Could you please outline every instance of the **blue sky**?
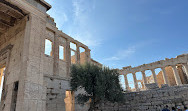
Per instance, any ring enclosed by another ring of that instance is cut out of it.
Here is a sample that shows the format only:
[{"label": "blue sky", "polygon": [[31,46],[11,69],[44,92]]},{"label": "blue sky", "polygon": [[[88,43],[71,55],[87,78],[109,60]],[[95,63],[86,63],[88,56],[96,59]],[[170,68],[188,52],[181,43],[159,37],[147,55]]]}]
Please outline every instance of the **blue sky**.
[{"label": "blue sky", "polygon": [[188,1],[186,0],[120,0],[45,0],[52,5],[52,9],[48,13],[54,18],[58,28],[69,35],[78,40],[89,46],[91,50],[91,54],[92,58],[100,62],[105,65],[115,68],[120,68],[131,65],[132,67],[148,63],[149,63],[167,58],[171,58],[184,53],[188,52],[188,6],[187,8]]}]

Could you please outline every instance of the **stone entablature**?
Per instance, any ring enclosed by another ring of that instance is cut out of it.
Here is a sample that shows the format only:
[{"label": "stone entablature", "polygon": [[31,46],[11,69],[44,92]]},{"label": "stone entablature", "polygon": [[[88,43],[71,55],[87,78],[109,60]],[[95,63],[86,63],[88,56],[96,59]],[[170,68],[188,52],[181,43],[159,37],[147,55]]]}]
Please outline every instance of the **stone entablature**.
[{"label": "stone entablature", "polygon": [[[67,74],[62,76],[67,77],[69,78],[70,69],[70,65],[73,63],[80,63],[81,56],[80,55],[80,47],[85,49],[84,58],[84,62],[88,61],[89,62],[91,57],[90,56],[90,50],[87,46],[71,37],[68,35],[59,30],[58,29],[58,28],[54,26],[54,25],[47,22],[46,24],[46,28],[45,39],[47,39],[51,41],[52,43],[52,57],[50,57],[46,58],[52,60],[54,65],[53,64],[53,72],[51,72],[51,74],[56,75],[63,75],[59,73],[66,72],[66,73]],[[60,45],[64,47],[64,55],[65,59],[64,60],[60,60],[59,57],[59,47]],[[72,49],[70,45],[72,43],[74,43],[76,47],[76,49]],[[71,54],[71,50],[72,51],[76,54],[73,56]],[[66,67],[65,70],[61,70],[61,67]],[[48,69],[47,67],[51,67],[52,68],[51,66],[48,66],[44,68]],[[44,47],[42,48],[45,48],[45,45],[43,44]],[[60,65],[63,64],[65,65]]]},{"label": "stone entablature", "polygon": [[39,10],[43,12],[45,12],[51,8],[51,5],[46,2],[43,0],[26,0],[26,1],[35,7]]},{"label": "stone entablature", "polygon": [[169,66],[173,66],[179,64],[186,64],[188,61],[188,54],[182,54],[184,55],[180,55],[175,58],[171,58],[171,59],[166,58],[165,60],[162,60],[147,64],[144,64],[136,67],[126,66],[128,67],[123,67],[123,70],[122,68],[121,73],[127,74],[130,73],[135,72],[139,72],[147,70],[161,68]]}]

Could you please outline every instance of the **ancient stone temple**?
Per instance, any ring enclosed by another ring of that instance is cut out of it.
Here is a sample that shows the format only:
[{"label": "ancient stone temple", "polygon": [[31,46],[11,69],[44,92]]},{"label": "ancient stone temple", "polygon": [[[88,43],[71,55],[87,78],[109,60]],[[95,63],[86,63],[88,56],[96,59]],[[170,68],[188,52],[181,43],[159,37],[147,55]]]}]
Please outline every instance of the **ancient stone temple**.
[{"label": "ancient stone temple", "polygon": [[[119,70],[119,74],[124,75],[125,83],[125,99],[123,102],[119,103],[113,103],[107,102],[99,103],[98,107],[99,111],[153,111],[162,111],[163,107],[164,108],[167,104],[171,110],[172,107],[178,107],[182,109],[184,109],[185,106],[188,107],[188,74],[188,54],[183,54],[174,58],[162,60],[147,64],[145,64],[135,67],[128,66],[123,68]],[[133,84],[130,83],[130,76],[128,77],[126,76],[131,75],[133,79]],[[152,72],[150,76],[146,76],[146,74],[147,70],[148,71]],[[139,76],[140,77],[141,75],[141,79],[136,78]],[[160,69],[157,73],[156,69]],[[140,86],[139,88],[139,84],[140,82]],[[134,87],[131,86],[133,85]]]},{"label": "ancient stone temple", "polygon": [[87,107],[86,105],[82,107],[76,104],[74,100],[74,96],[70,89],[69,85],[70,75],[70,65],[77,63],[84,63],[87,61],[98,65],[102,65],[101,64],[90,58],[90,49],[85,45],[69,36],[61,31],[59,31],[53,19],[46,12],[52,7],[43,0],[0,0],[0,74],[1,96],[1,101],[0,110],[3,111],[65,111],[72,111],[75,109],[80,111]]},{"label": "ancient stone temple", "polygon": [[[53,18],[51,18],[46,12],[52,7],[43,0],[0,0],[0,101],[0,111],[87,111],[89,106],[89,102],[83,106],[76,103],[75,96],[82,91],[72,92],[69,85],[70,77],[70,68],[71,64],[81,64],[87,62],[89,62],[99,66],[103,65],[92,59],[90,55],[90,50],[87,46],[64,33],[57,28]],[[108,103],[110,102],[99,103],[98,107],[99,111],[152,111],[161,111],[164,105],[175,106],[181,106],[179,107],[188,106],[188,78],[188,54],[184,54],[171,59],[167,59],[135,67],[128,66],[119,70],[120,75],[124,75],[126,89],[125,94],[125,101],[121,103]],[[133,76],[134,88],[129,84],[129,78],[126,78],[128,74]],[[136,75],[139,71],[142,79],[138,80]],[[151,71],[151,75],[146,77],[146,70]],[[161,69],[156,74],[155,69]]]},{"label": "ancient stone temple", "polygon": [[[163,84],[167,84],[169,86],[173,86],[177,85],[179,86],[183,84],[187,84],[188,78],[188,64],[187,66],[188,60],[188,54],[182,54],[184,55],[180,55],[175,58],[171,58],[171,59],[166,58],[165,60],[158,61],[148,64],[144,64],[140,66],[134,67],[133,68],[130,66],[126,67],[122,67],[124,68],[120,70],[120,72],[123,76],[124,74],[126,90],[129,91],[131,91],[129,85],[127,77],[127,74],[132,74],[134,82],[134,90],[137,91],[146,89],[147,84],[152,83],[156,84],[156,86],[160,86],[160,88]],[[136,75],[137,72],[141,72],[142,80],[137,80]],[[150,70],[152,74],[151,76],[147,77],[146,76],[145,72],[146,70]],[[157,69],[160,68],[161,70],[157,75],[155,69]],[[140,89],[138,86],[138,81],[141,82],[142,86]]]}]

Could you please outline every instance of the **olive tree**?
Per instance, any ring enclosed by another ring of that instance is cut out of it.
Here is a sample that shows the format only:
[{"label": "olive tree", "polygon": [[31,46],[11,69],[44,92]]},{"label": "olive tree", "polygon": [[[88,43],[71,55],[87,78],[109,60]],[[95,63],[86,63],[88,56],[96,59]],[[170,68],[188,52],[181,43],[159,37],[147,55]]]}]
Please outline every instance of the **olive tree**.
[{"label": "olive tree", "polygon": [[119,83],[119,74],[117,70],[108,68],[109,67],[99,67],[99,66],[87,63],[83,65],[77,64],[75,64],[71,66],[71,81],[70,83],[72,91],[76,91],[79,89],[84,89],[85,91],[85,93],[79,94],[78,95],[76,98],[79,104],[83,104],[89,101],[90,99],[90,107],[89,111],[91,111],[95,110],[96,106],[96,104],[100,102],[101,101],[118,102],[123,100],[123,91]]}]

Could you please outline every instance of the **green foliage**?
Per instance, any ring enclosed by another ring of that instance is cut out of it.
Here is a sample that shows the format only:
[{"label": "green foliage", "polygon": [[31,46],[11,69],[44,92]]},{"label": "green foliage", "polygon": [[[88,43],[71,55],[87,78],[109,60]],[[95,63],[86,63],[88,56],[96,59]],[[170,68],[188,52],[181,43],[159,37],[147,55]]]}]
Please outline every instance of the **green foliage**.
[{"label": "green foliage", "polygon": [[71,70],[71,80],[70,84],[72,89],[72,91],[76,91],[79,89],[84,89],[85,91],[85,93],[83,94],[79,94],[77,97],[77,99],[78,103],[83,104],[89,100],[90,98],[91,100],[91,106],[89,106],[95,108],[96,103],[102,100],[105,101],[115,102],[119,102],[123,100],[123,91],[119,83],[119,75],[117,71],[118,70],[111,69],[107,67],[102,67],[102,68],[92,64],[87,63],[83,65],[76,64],[72,65]]}]

